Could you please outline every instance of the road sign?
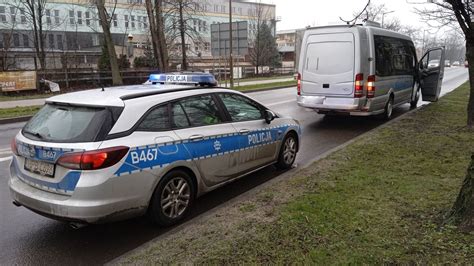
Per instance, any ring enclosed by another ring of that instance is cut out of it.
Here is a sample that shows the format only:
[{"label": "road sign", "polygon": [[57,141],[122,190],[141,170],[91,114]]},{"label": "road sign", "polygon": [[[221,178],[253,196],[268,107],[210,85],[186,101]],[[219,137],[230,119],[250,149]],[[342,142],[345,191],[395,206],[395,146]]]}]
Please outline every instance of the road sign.
[{"label": "road sign", "polygon": [[[219,23],[217,24],[211,24],[211,52],[212,56],[230,56],[230,30],[229,23]],[[232,22],[233,34],[233,56],[244,56],[248,54],[248,23],[249,22],[245,21]]]}]

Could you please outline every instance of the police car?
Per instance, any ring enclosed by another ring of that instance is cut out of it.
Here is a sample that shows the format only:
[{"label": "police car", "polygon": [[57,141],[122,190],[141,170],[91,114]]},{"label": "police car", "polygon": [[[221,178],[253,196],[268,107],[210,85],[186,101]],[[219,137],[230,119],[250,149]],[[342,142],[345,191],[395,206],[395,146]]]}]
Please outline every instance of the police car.
[{"label": "police car", "polygon": [[188,213],[197,197],[231,181],[270,165],[283,169],[289,168],[293,165],[300,141],[301,128],[296,120],[278,115],[259,103],[241,93],[229,89],[170,85],[137,85],[76,92],[50,97],[42,108],[13,139],[11,144],[14,155],[10,167],[9,187],[15,205],[25,207],[44,216],[77,224],[98,223],[126,218],[147,213],[157,224],[165,226],[175,224]]}]

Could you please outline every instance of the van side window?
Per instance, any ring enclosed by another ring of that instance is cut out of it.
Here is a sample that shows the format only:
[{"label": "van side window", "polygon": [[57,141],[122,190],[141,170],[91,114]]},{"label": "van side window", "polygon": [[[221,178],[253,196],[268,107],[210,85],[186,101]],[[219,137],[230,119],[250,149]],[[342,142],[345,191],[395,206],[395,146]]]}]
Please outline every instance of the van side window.
[{"label": "van side window", "polygon": [[414,73],[416,63],[414,51],[413,47],[413,43],[407,40],[390,37],[375,35],[374,38],[375,45],[376,69],[376,75],[382,77],[386,76],[407,75],[413,75]]}]

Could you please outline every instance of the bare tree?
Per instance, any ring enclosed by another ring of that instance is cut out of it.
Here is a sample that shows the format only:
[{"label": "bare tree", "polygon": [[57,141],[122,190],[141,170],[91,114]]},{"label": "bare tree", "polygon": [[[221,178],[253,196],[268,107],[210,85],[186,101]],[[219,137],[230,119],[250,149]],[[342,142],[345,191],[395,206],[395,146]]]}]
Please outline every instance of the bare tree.
[{"label": "bare tree", "polygon": [[[46,35],[44,31],[44,19],[47,1],[48,0],[23,0],[21,2],[25,10],[25,15],[27,15],[33,29],[33,40],[36,56],[39,60],[40,64],[40,68],[43,70],[46,69],[46,51],[45,46]],[[37,69],[36,59],[35,61],[35,69]]]},{"label": "bare tree", "polygon": [[167,38],[170,44],[178,42],[181,52],[181,60],[182,70],[188,70],[187,45],[196,44],[200,44],[203,42],[202,37],[197,24],[201,23],[201,28],[203,22],[198,18],[202,13],[203,8],[206,4],[206,1],[184,0],[165,1],[165,3],[167,8],[164,14],[169,23],[167,34]]},{"label": "bare tree", "polygon": [[97,8],[99,19],[103,32],[104,39],[110,59],[110,63],[112,74],[112,79],[113,85],[122,85],[123,81],[119,69],[118,62],[114,44],[112,38],[110,28],[110,24],[111,17],[107,13],[105,5],[105,0],[95,0]]},{"label": "bare tree", "polygon": [[168,71],[169,64],[168,53],[168,46],[166,42],[165,31],[165,21],[163,8],[164,6],[164,1],[162,0],[145,0],[145,3],[149,21],[149,25],[153,48],[153,52],[158,63],[159,69],[164,72]]}]

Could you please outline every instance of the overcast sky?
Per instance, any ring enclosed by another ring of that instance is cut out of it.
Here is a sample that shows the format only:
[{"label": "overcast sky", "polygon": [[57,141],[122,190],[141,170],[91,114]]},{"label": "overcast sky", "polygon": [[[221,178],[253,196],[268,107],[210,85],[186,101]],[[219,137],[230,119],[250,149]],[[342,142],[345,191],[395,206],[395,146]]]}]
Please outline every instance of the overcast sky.
[{"label": "overcast sky", "polygon": [[[305,27],[309,25],[314,26],[320,26],[337,23],[342,23],[339,19],[340,16],[348,20],[353,19],[353,12],[360,12],[364,7],[368,0],[262,0],[262,2],[270,3],[276,5],[276,9],[277,17],[281,17],[281,21],[277,25],[277,30],[283,30],[301,28]],[[417,27],[424,28],[425,24],[419,21],[419,16],[412,12],[415,7],[420,7],[420,5],[406,3],[409,2],[422,2],[422,0],[372,0],[372,4],[385,4],[388,11],[396,11],[392,13],[385,15],[385,19],[394,16],[399,18],[403,24],[412,25],[416,25]]]}]

